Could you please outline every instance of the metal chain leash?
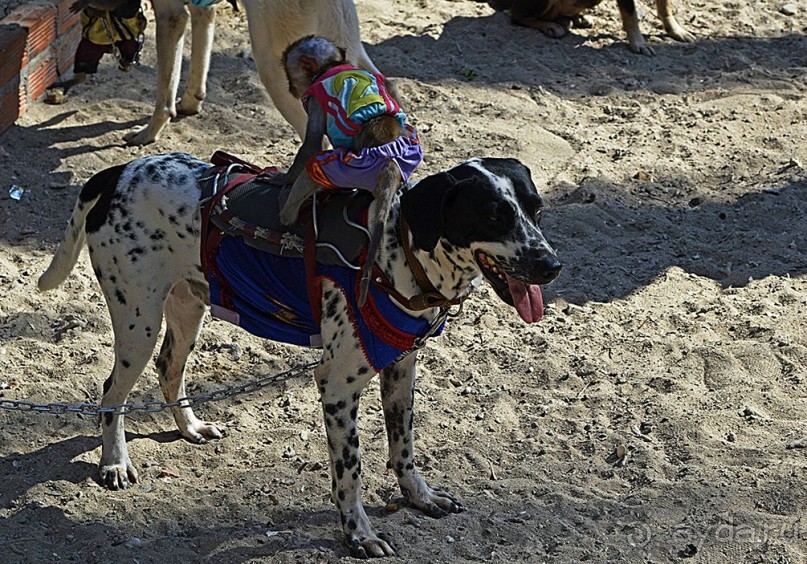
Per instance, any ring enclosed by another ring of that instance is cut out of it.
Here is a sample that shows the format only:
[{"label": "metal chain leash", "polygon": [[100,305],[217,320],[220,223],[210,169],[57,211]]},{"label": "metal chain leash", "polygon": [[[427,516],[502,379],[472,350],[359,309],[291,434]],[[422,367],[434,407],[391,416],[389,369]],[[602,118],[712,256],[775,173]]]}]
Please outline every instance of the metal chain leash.
[{"label": "metal chain leash", "polygon": [[[255,392],[271,384],[276,384],[313,369],[318,365],[320,361],[313,361],[309,363],[297,365],[284,372],[263,377],[253,382],[207,393],[184,397],[172,402],[151,401],[140,404],[125,403],[106,407],[91,403],[72,404],[58,403],[39,404],[22,400],[0,399],[0,409],[12,411],[30,412],[54,415],[73,413],[84,415],[97,415],[108,413],[115,415],[126,415],[137,411],[152,413],[160,412],[172,407],[189,408],[209,402],[219,401],[235,396]],[[393,364],[398,362],[411,353],[419,350],[424,347],[427,341],[437,333],[448,318],[458,316],[462,310],[462,303],[456,312],[451,313],[449,308],[441,308],[425,334],[415,339],[412,347],[397,357]]]},{"label": "metal chain leash", "polygon": [[68,413],[75,413],[83,415],[99,415],[103,413],[110,413],[114,415],[125,415],[139,411],[151,413],[160,412],[170,407],[190,408],[209,402],[219,401],[235,396],[255,392],[271,384],[276,384],[313,369],[318,365],[319,361],[314,361],[304,365],[297,365],[284,372],[267,376],[246,384],[181,398],[173,402],[151,401],[140,404],[125,403],[107,407],[103,407],[98,404],[86,403],[77,404],[55,403],[41,404],[20,400],[13,400],[0,398],[0,409],[56,415],[62,415]]}]

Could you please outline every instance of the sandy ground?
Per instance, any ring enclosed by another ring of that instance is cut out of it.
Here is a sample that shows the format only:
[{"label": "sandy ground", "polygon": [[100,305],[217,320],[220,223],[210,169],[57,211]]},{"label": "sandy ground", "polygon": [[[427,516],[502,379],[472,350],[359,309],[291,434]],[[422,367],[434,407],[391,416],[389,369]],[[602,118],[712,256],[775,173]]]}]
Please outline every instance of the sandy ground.
[{"label": "sandy ground", "polygon": [[[444,334],[422,352],[416,416],[418,460],[429,480],[463,498],[467,512],[436,521],[407,508],[384,508],[399,498],[393,475],[384,471],[386,447],[376,381],[366,393],[360,415],[365,463],[365,502],[377,527],[393,535],[405,562],[671,562],[807,562],[807,450],[786,447],[807,434],[807,90],[807,10],[797,4],[795,16],[779,13],[783,0],[678,2],[679,20],[699,37],[694,45],[666,40],[648,2],[642,26],[658,56],[645,58],[628,52],[614,1],[597,8],[595,26],[558,41],[510,24],[508,17],[473,1],[359,0],[363,37],[376,64],[397,82],[428,150],[421,177],[477,155],[514,156],[528,164],[548,205],[543,229],[565,263],[564,272],[545,292],[550,307],[542,323],[528,327],[486,287],[480,290]],[[258,562],[328,562],[346,558],[329,493],[327,454],[318,400],[308,375],[262,391],[198,409],[199,416],[223,423],[227,437],[199,447],[181,440],[167,412],[129,417],[130,451],[142,483],[127,492],[105,492],[95,480],[100,444],[94,418],[0,412],[0,543],[3,562]],[[98,75],[60,107],[36,105],[0,142],[0,395],[46,403],[96,401],[112,363],[109,317],[85,255],[66,285],[44,296],[34,286],[54,250],[80,187],[96,170],[142,155],[180,149],[205,157],[218,147],[259,163],[287,165],[299,143],[261,88],[250,53],[245,17],[221,5],[208,99],[202,115],[175,121],[159,143],[145,148],[122,147],[121,136],[151,113],[155,85],[153,21],[142,65],[126,76],[106,58]],[[317,356],[314,351],[260,341],[221,321],[207,324],[190,367],[193,394],[241,384]],[[161,398],[152,366],[130,396],[134,403]],[[14,183],[26,188],[20,202],[6,195]]]}]

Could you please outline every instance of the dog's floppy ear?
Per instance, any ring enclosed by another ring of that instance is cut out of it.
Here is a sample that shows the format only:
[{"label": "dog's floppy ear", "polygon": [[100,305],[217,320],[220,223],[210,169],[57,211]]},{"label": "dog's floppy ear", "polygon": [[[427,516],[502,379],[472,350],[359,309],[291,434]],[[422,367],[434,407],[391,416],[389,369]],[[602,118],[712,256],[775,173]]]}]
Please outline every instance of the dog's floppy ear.
[{"label": "dog's floppy ear", "polygon": [[447,196],[458,183],[447,171],[430,176],[420,181],[402,195],[401,200],[401,207],[403,215],[409,227],[413,237],[415,246],[421,250],[432,251],[435,247],[443,232],[444,221],[443,214],[443,209]]}]

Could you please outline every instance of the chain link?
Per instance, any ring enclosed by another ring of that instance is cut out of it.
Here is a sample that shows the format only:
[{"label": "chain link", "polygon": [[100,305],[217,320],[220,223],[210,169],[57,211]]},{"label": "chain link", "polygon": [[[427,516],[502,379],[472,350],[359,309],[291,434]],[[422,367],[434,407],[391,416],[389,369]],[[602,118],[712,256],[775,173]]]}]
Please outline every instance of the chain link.
[{"label": "chain link", "polygon": [[220,401],[234,396],[256,392],[269,385],[280,383],[314,368],[318,365],[319,361],[314,361],[304,365],[298,365],[284,372],[263,377],[253,382],[224,389],[215,390],[211,392],[184,397],[172,402],[150,401],[140,404],[125,403],[106,407],[90,403],[73,404],[59,403],[39,404],[27,401],[0,398],[0,409],[25,412],[33,412],[54,415],[63,415],[67,413],[74,413],[84,415],[99,415],[105,413],[116,415],[125,415],[137,412],[157,413],[172,407],[188,408],[195,407],[204,403]]}]

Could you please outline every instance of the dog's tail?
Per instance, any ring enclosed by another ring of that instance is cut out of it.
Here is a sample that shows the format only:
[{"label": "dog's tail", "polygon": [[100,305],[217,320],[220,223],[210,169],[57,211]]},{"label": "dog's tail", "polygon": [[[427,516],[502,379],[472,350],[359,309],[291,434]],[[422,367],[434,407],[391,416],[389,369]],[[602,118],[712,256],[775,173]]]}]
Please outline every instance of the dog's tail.
[{"label": "dog's tail", "polygon": [[75,205],[63,238],[48,268],[40,277],[38,281],[38,289],[43,292],[56,288],[68,277],[75,265],[86,240],[85,228],[87,224],[87,219],[100,199],[115,189],[124,166],[123,165],[101,171],[88,180],[83,188]]}]

